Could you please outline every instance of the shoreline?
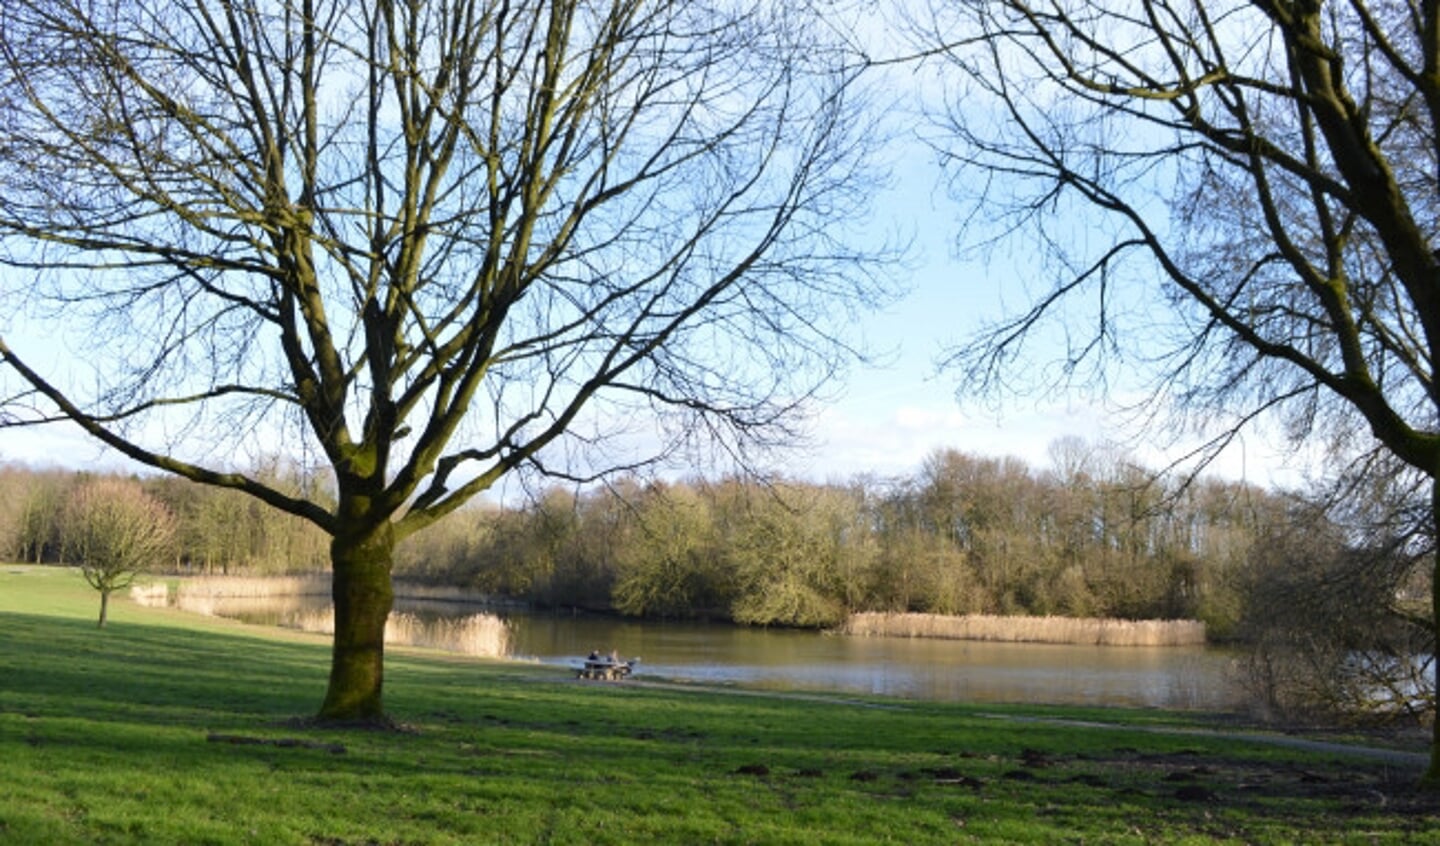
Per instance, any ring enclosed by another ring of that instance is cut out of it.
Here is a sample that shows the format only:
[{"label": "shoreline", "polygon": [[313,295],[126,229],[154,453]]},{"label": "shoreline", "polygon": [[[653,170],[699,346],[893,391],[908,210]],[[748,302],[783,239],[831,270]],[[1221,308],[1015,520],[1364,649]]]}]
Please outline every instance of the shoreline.
[{"label": "shoreline", "polygon": [[850,636],[920,638],[990,642],[1131,647],[1163,647],[1202,646],[1207,644],[1205,623],[1195,620],[1132,620],[1092,618],[979,615],[950,616],[919,613],[860,612],[852,615],[833,632]]},{"label": "shoreline", "polygon": [[[836,627],[816,629],[824,633],[861,637],[911,638],[1006,643],[1131,647],[1188,647],[1208,645],[1205,622],[1194,620],[1136,620],[1055,616],[945,615],[910,612],[854,612]],[[330,577],[327,572],[292,576],[172,576],[131,588],[130,598],[143,606],[170,605],[205,612],[203,605],[218,599],[254,599],[330,595]],[[393,583],[396,600],[464,604],[486,610],[535,610],[529,603],[499,598],[456,586],[436,586],[396,579]]]}]

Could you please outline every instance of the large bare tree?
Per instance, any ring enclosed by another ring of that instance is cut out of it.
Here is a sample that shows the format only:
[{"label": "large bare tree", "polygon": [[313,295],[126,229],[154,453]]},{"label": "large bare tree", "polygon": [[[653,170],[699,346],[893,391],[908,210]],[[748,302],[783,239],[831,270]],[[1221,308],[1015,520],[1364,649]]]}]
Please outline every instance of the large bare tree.
[{"label": "large bare tree", "polygon": [[[1327,434],[1362,448],[1371,440],[1431,479],[1440,479],[1440,388],[1436,384],[1440,315],[1440,1],[1412,0],[960,0],[933,4],[925,27],[926,49],[950,84],[940,114],[941,144],[972,213],[968,234],[979,242],[1023,230],[1033,237],[1037,284],[1023,293],[1024,306],[959,346],[951,363],[982,382],[1004,377],[1016,355],[1060,341],[1061,374],[1113,362],[1156,375],[1155,400],[1242,423],[1275,408],[1298,438]],[[1439,721],[1427,780],[1440,785]]]},{"label": "large bare tree", "polygon": [[[700,439],[734,448],[790,436],[791,413],[856,351],[840,330],[886,288],[879,251],[852,237],[874,175],[867,158],[875,140],[854,99],[853,77],[810,13],[759,0],[376,0],[12,0],[0,12],[0,250],[8,324],[25,308],[55,338],[69,337],[87,368],[45,369],[38,351],[0,341],[11,389],[4,405],[6,426],[69,420],[131,459],[196,480],[245,491],[330,533],[337,624],[323,720],[382,720],[383,627],[392,603],[392,548],[515,470],[582,479],[663,456]],[[296,495],[238,470],[240,450],[272,451],[276,444],[329,465],[335,490]]]}]

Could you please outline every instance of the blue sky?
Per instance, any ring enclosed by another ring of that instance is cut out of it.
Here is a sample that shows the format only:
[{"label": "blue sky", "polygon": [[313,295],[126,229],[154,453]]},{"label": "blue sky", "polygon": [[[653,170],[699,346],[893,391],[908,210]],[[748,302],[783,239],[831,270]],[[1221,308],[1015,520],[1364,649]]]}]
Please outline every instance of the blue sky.
[{"label": "blue sky", "polygon": [[[1003,399],[989,396],[956,397],[961,374],[936,370],[942,349],[1023,302],[1020,266],[1002,253],[983,261],[956,257],[960,210],[947,195],[929,151],[914,143],[902,162],[897,163],[893,190],[877,200],[877,221],[914,235],[915,264],[907,297],[867,321],[864,336],[881,355],[875,366],[858,366],[835,398],[814,419],[815,448],[800,451],[785,465],[796,473],[820,481],[870,472],[883,476],[911,472],[934,450],[948,448],[985,456],[1017,456],[1037,468],[1048,467],[1050,444],[1066,436],[1113,443],[1151,468],[1158,469],[1201,443],[1199,434],[1171,441],[1177,428],[1164,422],[1146,429],[1124,412],[1125,392],[1139,389],[1122,374],[1112,374],[1116,394],[1101,398],[1083,386]],[[1272,429],[1256,428],[1248,431],[1209,467],[1215,474],[1268,486],[1295,484],[1305,468]],[[1040,347],[1019,366],[1031,368],[1050,366],[1059,353]]]},{"label": "blue sky", "polygon": [[[1047,466],[1049,446],[1059,438],[1077,435],[1091,441],[1114,441],[1147,466],[1158,467],[1186,450],[1186,441],[1170,445],[1160,430],[1171,430],[1164,422],[1149,430],[1136,428],[1124,415],[1110,411],[1104,400],[1080,389],[1013,398],[973,397],[962,403],[955,397],[960,374],[935,370],[942,346],[968,336],[986,320],[1000,316],[1004,291],[1014,307],[1023,303],[1022,269],[1006,255],[991,256],[985,263],[955,257],[960,210],[949,198],[932,153],[914,138],[915,129],[907,127],[890,150],[895,179],[891,190],[875,198],[875,223],[914,239],[908,296],[864,322],[866,344],[878,354],[876,365],[854,367],[847,380],[828,393],[832,400],[813,409],[811,445],[780,457],[779,468],[788,474],[817,481],[840,480],[868,472],[884,477],[912,473],[929,453],[946,447],[986,456],[1016,455],[1036,467]],[[119,457],[67,426],[6,431],[0,442],[0,460],[79,467],[126,467]],[[1283,462],[1288,450],[1260,429],[1248,433],[1211,467],[1215,473],[1267,485],[1294,482],[1300,469]],[[55,346],[38,338],[34,323],[0,326],[16,349]],[[1050,362],[1041,348],[1019,366],[1042,367]],[[1123,404],[1127,383],[1117,377],[1112,405]],[[908,74],[895,84],[915,87],[917,77]]]},{"label": "blue sky", "polygon": [[[907,296],[869,318],[861,328],[867,345],[876,353],[875,364],[858,366],[829,392],[830,400],[813,408],[810,444],[777,457],[778,468],[788,475],[818,481],[841,481],[865,473],[887,478],[914,472],[929,453],[946,447],[984,456],[1014,455],[1041,469],[1049,465],[1049,446],[1059,438],[1075,435],[1094,442],[1112,441],[1148,466],[1156,469],[1197,441],[1193,438],[1167,448],[1161,430],[1140,428],[1110,407],[1120,405],[1121,397],[1101,398],[1081,389],[1003,399],[974,397],[962,402],[955,396],[960,374],[936,370],[943,345],[965,337],[1005,308],[1000,292],[1021,290],[1019,266],[1002,255],[982,263],[955,257],[959,210],[947,195],[928,149],[902,139],[892,189],[876,198],[875,222],[914,239]],[[0,444],[0,460],[80,468],[123,468],[131,465],[66,423],[39,429],[7,430]],[[1211,467],[1214,473],[1263,485],[1294,484],[1302,468],[1285,461],[1288,452],[1278,440],[1254,429],[1237,442]],[[33,324],[1,326],[16,349],[55,349],[59,363],[65,360],[53,344],[39,339]],[[1049,363],[1042,347],[1020,366],[1042,367]],[[1123,377],[1113,383],[1125,391]]]}]

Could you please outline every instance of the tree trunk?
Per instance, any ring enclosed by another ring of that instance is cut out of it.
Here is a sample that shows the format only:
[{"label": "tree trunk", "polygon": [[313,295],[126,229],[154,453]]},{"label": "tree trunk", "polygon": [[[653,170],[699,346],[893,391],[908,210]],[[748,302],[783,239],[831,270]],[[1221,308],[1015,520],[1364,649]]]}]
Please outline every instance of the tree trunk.
[{"label": "tree trunk", "polygon": [[389,522],[380,525],[357,532],[345,527],[335,536],[331,546],[335,633],[333,640],[332,665],[328,689],[317,718],[323,721],[384,722],[383,695],[384,630],[393,602],[391,573],[394,538]]},{"label": "tree trunk", "polygon": [[[1432,735],[1429,765],[1421,783],[1431,790],[1440,790],[1440,655],[1433,655],[1431,664],[1435,678],[1436,710],[1431,714]],[[1431,625],[1435,636],[1431,652],[1440,653],[1440,542],[1436,542],[1432,567],[1431,590]],[[1440,537],[1440,479],[1432,479],[1432,531]]]},{"label": "tree trunk", "polygon": [[110,591],[102,589],[100,592],[101,599],[99,617],[97,627],[102,628],[106,626],[108,614],[108,603]]}]

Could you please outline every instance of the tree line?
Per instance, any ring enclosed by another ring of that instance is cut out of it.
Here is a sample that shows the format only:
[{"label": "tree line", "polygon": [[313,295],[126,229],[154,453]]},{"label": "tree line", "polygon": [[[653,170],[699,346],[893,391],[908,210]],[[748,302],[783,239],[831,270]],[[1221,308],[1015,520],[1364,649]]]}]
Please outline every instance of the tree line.
[{"label": "tree line", "polygon": [[[277,574],[321,570],[329,565],[328,537],[308,522],[272,510],[239,491],[200,485],[177,477],[150,476],[128,479],[173,520],[174,530],[163,559],[149,563],[151,571],[202,574]],[[90,481],[124,476],[0,464],[0,557],[21,562],[80,564],[85,529],[83,511],[69,507]],[[258,470],[278,486],[298,489],[312,483],[303,474],[274,462]]]},{"label": "tree line", "polygon": [[[742,624],[822,628],[865,611],[1202,620],[1211,639],[1243,644],[1238,667],[1262,709],[1284,716],[1422,714],[1434,704],[1428,561],[1434,543],[1422,481],[1400,472],[1346,472],[1304,495],[1219,479],[1158,476],[1119,452],[1071,438],[1052,445],[1049,467],[949,450],[935,451],[913,474],[887,480],[865,475],[829,484],[738,477],[661,482],[630,476],[585,490],[554,486],[516,508],[485,504],[461,510],[398,548],[395,574],[413,581],[462,586],[552,609],[582,609],[649,618],[727,620]],[[325,570],[328,537],[311,524],[264,508],[242,493],[170,477],[130,477],[0,465],[0,547],[11,560],[78,565],[107,575],[101,598],[125,579],[86,557],[96,546],[95,499],[127,499],[163,526],[166,543],[151,572],[263,575]],[[279,461],[251,472],[322,498],[327,484]]]},{"label": "tree line", "polygon": [[[1052,444],[1049,467],[947,449],[933,452],[912,475],[885,479],[867,476],[829,483],[737,477],[660,481],[628,476],[588,489],[554,486],[515,508],[486,503],[457,512],[398,548],[395,574],[416,581],[463,586],[545,608],[576,608],[649,618],[726,620],[753,625],[829,627],[860,611],[1203,620],[1214,639],[1242,635],[1248,614],[1273,612],[1274,594],[1282,584],[1295,595],[1317,591],[1293,583],[1306,571],[1388,547],[1389,565],[1368,561],[1362,569],[1385,575],[1385,589],[1419,597],[1427,583],[1408,568],[1414,553],[1383,538],[1400,536],[1399,529],[1356,525],[1360,495],[1346,497],[1349,518],[1299,495],[1235,481],[1160,476],[1117,452],[1072,437]],[[174,518],[174,539],[156,571],[205,574],[284,574],[328,568],[328,536],[303,520],[273,512],[241,492],[155,475],[132,480]],[[0,466],[0,543],[14,561],[78,564],[78,526],[65,505],[95,473]],[[255,471],[278,488],[321,490],[326,485],[278,462]]]},{"label": "tree line", "polygon": [[1150,619],[1200,618],[1220,638],[1235,632],[1244,612],[1250,569],[1268,540],[1290,529],[1301,509],[1296,498],[1249,484],[1212,479],[1163,481],[1136,464],[1076,440],[1056,444],[1054,467],[1039,469],[1018,459],[981,457],[950,449],[933,453],[912,476],[882,480],[866,476],[831,484],[733,479],[645,483],[631,477],[586,492],[554,487],[522,508],[463,511],[397,551],[397,572],[411,578],[462,584],[548,606],[602,608],[642,617],[727,619],[746,624],[825,627],[856,611],[1057,615]]}]

